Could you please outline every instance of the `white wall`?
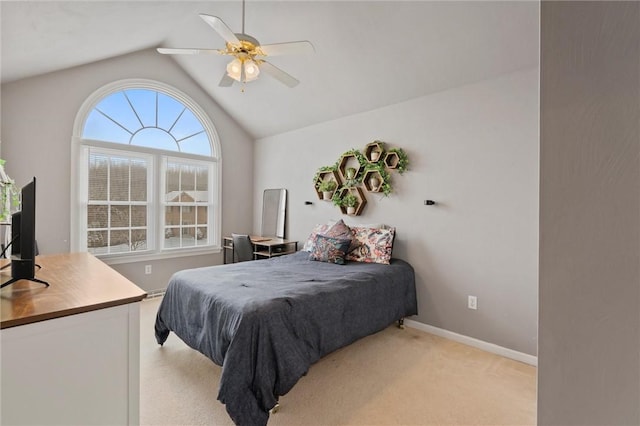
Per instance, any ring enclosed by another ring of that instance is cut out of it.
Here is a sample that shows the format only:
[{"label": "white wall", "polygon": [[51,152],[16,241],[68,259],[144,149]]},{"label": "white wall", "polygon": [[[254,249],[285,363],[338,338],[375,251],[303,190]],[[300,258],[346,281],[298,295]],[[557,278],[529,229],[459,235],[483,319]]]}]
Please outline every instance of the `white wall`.
[{"label": "white wall", "polygon": [[541,12],[541,117],[540,252],[540,334],[538,384],[538,421],[540,425],[640,425],[640,2],[543,2]]},{"label": "white wall", "polygon": [[[289,189],[287,237],[304,241],[315,224],[342,217],[337,207],[317,199],[311,180],[319,167],[333,164],[342,153],[352,148],[362,149],[369,142],[378,139],[404,149],[409,155],[410,171],[401,176],[393,175],[394,194],[384,200],[377,194],[367,194],[368,203],[360,217],[343,217],[347,223],[383,222],[398,227],[394,256],[410,261],[416,271],[419,305],[418,321],[532,355],[537,352],[538,216],[538,69],[522,71],[360,114],[259,140],[255,149],[254,230],[258,231],[262,189],[281,187]],[[467,310],[467,295],[478,296],[478,311]],[[437,200],[438,206],[424,206],[425,199]],[[303,204],[306,200],[314,202],[310,207]]]},{"label": "white wall", "polygon": [[[36,233],[40,251],[44,254],[69,251],[70,221],[70,159],[73,124],[80,107],[89,95],[106,84],[120,79],[137,78],[153,79],[174,86],[189,96],[203,108],[215,125],[221,142],[223,182],[222,195],[222,230],[224,234],[237,230],[250,229],[252,223],[253,141],[193,80],[184,73],[170,57],[158,54],[152,49],[57,72],[4,84],[1,88],[2,114],[1,138],[3,158],[7,160],[6,172],[21,185],[34,176],[38,178]],[[170,275],[179,269],[222,263],[222,254],[201,256],[163,261],[143,262],[153,265],[153,274],[144,276],[144,265],[139,263],[115,265],[116,269],[147,291],[165,288]]]}]

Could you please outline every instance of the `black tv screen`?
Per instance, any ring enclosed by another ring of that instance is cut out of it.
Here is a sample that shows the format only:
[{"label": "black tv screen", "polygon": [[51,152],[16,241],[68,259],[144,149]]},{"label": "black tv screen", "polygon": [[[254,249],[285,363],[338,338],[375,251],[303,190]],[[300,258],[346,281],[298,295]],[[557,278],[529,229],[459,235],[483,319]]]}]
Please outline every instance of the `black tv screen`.
[{"label": "black tv screen", "polygon": [[12,215],[12,245],[11,268],[11,279],[0,286],[0,288],[4,287],[17,281],[23,279],[39,282],[48,286],[48,283],[35,278],[36,239],[35,235],[36,221],[36,179],[34,176],[33,180],[24,186],[21,191],[21,210]]},{"label": "black tv screen", "polygon": [[20,249],[21,218],[22,215],[21,210],[12,214],[11,225],[11,234],[12,238],[11,249],[12,256],[17,256],[19,259]]},{"label": "black tv screen", "polygon": [[22,202],[21,206],[20,231],[19,241],[20,241],[19,255],[21,260],[34,260],[32,268],[35,268],[35,249],[36,241],[35,237],[36,197],[36,178],[34,177],[32,181],[23,187],[21,193]]}]

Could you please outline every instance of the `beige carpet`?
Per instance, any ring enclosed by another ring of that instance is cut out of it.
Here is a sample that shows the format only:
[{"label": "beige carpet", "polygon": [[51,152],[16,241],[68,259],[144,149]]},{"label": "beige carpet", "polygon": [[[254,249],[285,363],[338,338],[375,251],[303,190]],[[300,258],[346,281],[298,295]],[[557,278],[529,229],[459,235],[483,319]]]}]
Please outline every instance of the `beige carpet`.
[{"label": "beige carpet", "polygon": [[[311,367],[308,374],[299,381],[289,393],[280,399],[281,409],[270,417],[269,425],[532,425],[536,422],[536,368],[410,328],[401,330],[393,326],[327,356]],[[162,348],[155,343],[153,325],[160,298],[141,303],[141,382],[140,419],[142,425],[232,425],[223,405],[216,400],[217,390],[221,369],[199,353],[189,348],[172,333]]]}]

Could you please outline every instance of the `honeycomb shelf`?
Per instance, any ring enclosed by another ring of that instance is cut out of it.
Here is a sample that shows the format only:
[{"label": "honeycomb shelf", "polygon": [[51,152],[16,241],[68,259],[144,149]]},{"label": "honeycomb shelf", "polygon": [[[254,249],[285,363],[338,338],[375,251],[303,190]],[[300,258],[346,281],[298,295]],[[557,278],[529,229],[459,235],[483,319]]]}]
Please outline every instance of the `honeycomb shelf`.
[{"label": "honeycomb shelf", "polygon": [[[352,149],[343,153],[333,165],[320,167],[314,178],[314,186],[319,200],[332,201],[333,205],[338,205],[342,214],[355,215],[361,215],[367,203],[366,193],[379,193],[388,197],[393,191],[392,185],[393,173],[403,174],[407,169],[409,160],[403,149],[395,147],[389,147],[385,142],[378,140],[366,144],[362,150]],[[337,182],[337,188],[331,194],[331,200],[326,199],[318,188],[321,183],[331,180]],[[354,213],[347,213],[347,206],[339,206],[343,201],[343,197],[348,194],[352,194],[357,198],[358,202]]]},{"label": "honeycomb shelf", "polygon": [[360,162],[358,158],[355,154],[343,154],[340,159],[338,165],[338,171],[342,180],[342,182],[347,183],[346,168],[353,167],[357,170],[353,179],[357,179],[363,171],[365,165]]},{"label": "honeycomb shelf", "polygon": [[387,152],[384,158],[384,162],[386,167],[389,169],[395,169],[398,167],[399,161],[400,160],[398,154],[394,152]]},{"label": "honeycomb shelf", "polygon": [[378,141],[374,141],[366,145],[364,152],[364,154],[367,160],[372,163],[376,163],[380,161],[384,158],[384,144]]},{"label": "honeycomb shelf", "polygon": [[[336,171],[330,170],[325,171],[321,171],[317,173],[317,177],[314,183],[314,187],[319,200],[324,200],[323,196],[323,192],[318,189],[318,185],[323,181],[328,180],[335,180],[337,184],[338,189],[342,184],[342,180],[340,174]],[[330,200],[325,200],[326,201],[331,201]]]},{"label": "honeycomb shelf", "polygon": [[[376,170],[369,170],[364,173],[363,179],[363,184],[365,188],[368,192],[372,192],[377,193],[382,192],[383,188],[382,187],[384,180],[380,173]],[[373,178],[377,179],[377,183],[372,182]]]},{"label": "honeycomb shelf", "polygon": [[[348,215],[353,216],[357,216],[361,214],[363,210],[367,203],[365,195],[360,187],[344,187],[340,189],[339,196],[342,198],[348,193],[354,194],[359,201],[354,213]],[[347,207],[343,206],[340,206],[340,209],[343,214],[347,214]]]}]

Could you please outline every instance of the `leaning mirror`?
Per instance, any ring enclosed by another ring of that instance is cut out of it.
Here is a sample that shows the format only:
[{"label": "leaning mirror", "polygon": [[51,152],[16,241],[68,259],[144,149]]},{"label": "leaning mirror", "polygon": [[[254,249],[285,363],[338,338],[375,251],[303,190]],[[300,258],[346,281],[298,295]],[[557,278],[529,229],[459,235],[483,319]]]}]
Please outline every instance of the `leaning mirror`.
[{"label": "leaning mirror", "polygon": [[286,189],[265,189],[263,195],[261,234],[262,236],[284,238],[285,234],[286,199],[287,192]]}]

